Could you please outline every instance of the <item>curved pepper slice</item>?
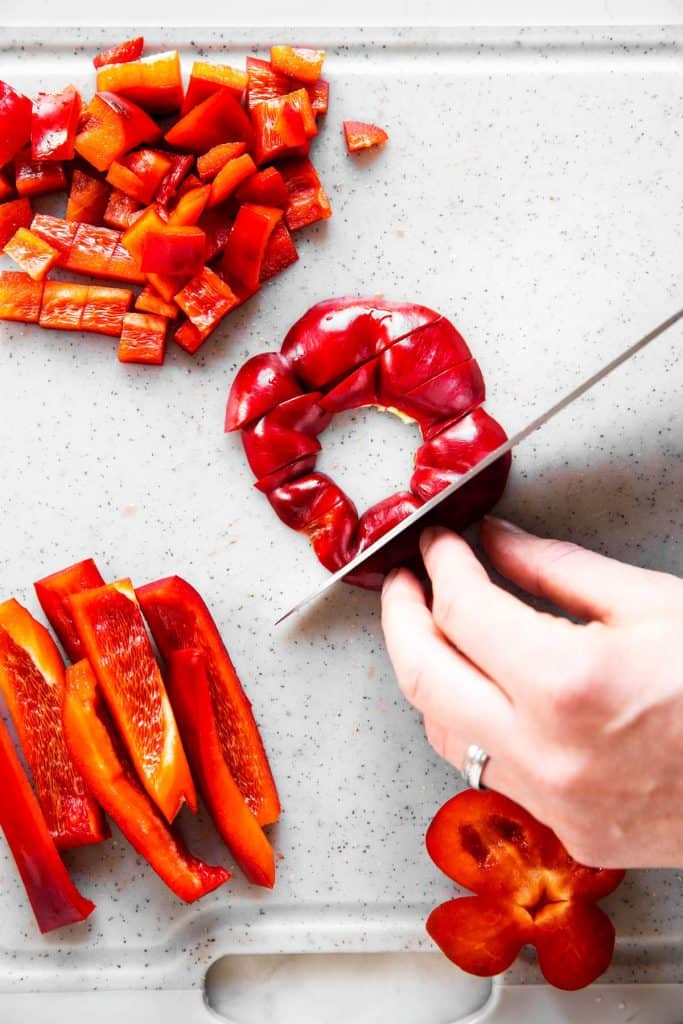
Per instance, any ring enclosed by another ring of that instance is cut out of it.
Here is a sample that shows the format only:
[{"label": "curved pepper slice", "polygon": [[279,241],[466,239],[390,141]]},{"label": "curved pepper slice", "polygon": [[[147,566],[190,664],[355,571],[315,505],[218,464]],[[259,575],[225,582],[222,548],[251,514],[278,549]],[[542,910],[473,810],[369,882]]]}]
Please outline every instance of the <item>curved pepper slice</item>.
[{"label": "curved pepper slice", "polygon": [[139,784],[133,771],[116,749],[110,732],[104,723],[93,671],[86,660],[67,668],[64,710],[64,729],[68,745],[91,790],[131,844],[175,894],[186,902],[192,902],[211,892],[230,878],[230,873],[223,868],[211,866],[190,854],[178,836],[172,833]]},{"label": "curved pepper slice", "polygon": [[382,404],[391,405],[393,400],[451,368],[470,359],[472,354],[464,338],[444,316],[438,320],[414,330],[410,334],[390,346],[381,354],[380,361],[381,373],[380,398],[387,400]]},{"label": "curved pepper slice", "polygon": [[95,904],[81,896],[70,878],[51,837],[37,801],[20,763],[4,724],[0,721],[0,825],[13,856],[41,932],[45,933],[86,919],[95,908]]},{"label": "curved pepper slice", "polygon": [[252,158],[247,152],[240,156],[228,160],[216,175],[211,184],[208,206],[212,207],[225,202],[239,185],[256,172],[256,166]]},{"label": "curved pepper slice", "polygon": [[72,595],[69,600],[74,622],[87,657],[92,665],[105,698],[143,785],[168,821],[173,821],[185,800],[196,811],[196,796],[190,772],[172,711],[144,624],[131,582],[123,580],[116,583]]},{"label": "curved pepper slice", "polygon": [[92,558],[89,558],[50,575],[34,583],[35,592],[42,609],[68,657],[72,663],[81,659],[86,655],[83,646],[75,626],[69,600],[71,596],[82,591],[103,586],[105,582]]},{"label": "curved pepper slice", "polygon": [[[422,502],[409,492],[403,491],[389,496],[367,509],[360,518],[356,534],[357,546],[357,553],[363,551],[419,508]],[[385,548],[370,558],[357,570],[344,578],[345,582],[368,589],[379,590],[387,573],[398,564],[420,571],[421,561],[415,540],[410,531]],[[420,532],[424,526],[420,522]]]},{"label": "curved pepper slice", "polygon": [[279,353],[263,353],[250,358],[239,370],[232,384],[227,403],[225,430],[229,432],[245,426],[287,400],[301,394],[303,390],[292,370],[287,359]]},{"label": "curved pepper slice", "polygon": [[166,207],[173,199],[192,169],[194,158],[188,154],[170,154],[171,166],[159,185],[156,198],[162,207]]},{"label": "curved pepper slice", "polygon": [[32,104],[30,99],[19,93],[6,83],[0,80],[0,167],[4,167],[30,139],[32,115]]},{"label": "curved pepper slice", "polygon": [[235,96],[228,89],[220,89],[186,113],[164,136],[168,144],[180,150],[198,154],[203,154],[218,144],[228,141],[244,141],[249,150],[253,144],[254,130],[248,116]]},{"label": "curved pepper slice", "polygon": [[248,76],[246,72],[227,65],[198,61],[193,64],[187,90],[181,111],[182,116],[219,90],[226,89],[232,92],[236,99],[240,100],[248,82]]},{"label": "curved pepper slice", "polygon": [[[446,426],[418,449],[415,455],[415,468],[410,484],[412,492],[424,502],[428,501],[449,484],[461,476],[507,439],[507,435],[498,422],[480,407],[457,421]],[[495,477],[501,479],[501,494],[510,461],[509,457],[496,463],[471,483],[483,482],[497,466]]]},{"label": "curved pepper slice", "polygon": [[123,42],[101,52],[97,54],[93,60],[93,64],[96,70],[109,64],[117,64],[137,60],[142,54],[144,46],[144,38],[141,36]]},{"label": "curved pepper slice", "polygon": [[107,91],[128,98],[147,111],[158,115],[169,114],[179,111],[183,102],[183,89],[179,55],[178,51],[169,51],[119,63],[108,63],[97,69],[97,92]]},{"label": "curved pepper slice", "polygon": [[74,155],[74,144],[81,108],[81,97],[75,88],[70,85],[60,92],[53,94],[39,92],[33,107],[31,130],[31,156],[34,161],[49,160],[71,160]]},{"label": "curved pepper slice", "polygon": [[462,417],[485,401],[485,383],[476,359],[470,359],[446,370],[415,388],[405,392],[396,403],[403,414],[418,421],[424,439],[428,439],[441,428],[443,423]]},{"label": "curved pepper slice", "polygon": [[265,494],[293,480],[312,472],[315,468],[317,460],[317,451],[311,454],[303,456],[262,477],[254,483],[254,487]]},{"label": "curved pepper slice", "polygon": [[87,791],[82,777],[74,766],[64,740],[61,721],[64,691],[64,665],[49,632],[14,599],[0,604],[0,687],[16,727],[24,754],[31,770],[37,793],[50,833],[59,848],[64,849],[99,842],[109,835],[98,806]]},{"label": "curved pepper slice", "polygon": [[292,529],[307,535],[318,558],[325,567],[332,571],[336,571],[348,562],[355,552],[355,534],[358,523],[358,515],[354,504],[342,490],[327,475],[320,473],[310,473],[271,491],[266,496],[280,520]]},{"label": "curved pepper slice", "polygon": [[126,98],[104,90],[95,94],[81,117],[80,128],[75,141],[75,150],[99,171],[107,170],[111,163],[129,150],[143,143],[154,143],[161,137],[161,130],[146,112]]},{"label": "curved pepper slice", "polygon": [[593,904],[619,886],[625,872],[588,867],[573,861],[554,833],[514,802],[493,791],[467,790],[448,801],[437,813],[428,830],[425,843],[432,860],[454,881],[478,895],[451,901],[434,910],[427,922],[427,931],[447,956],[464,969],[486,976],[506,970],[524,943],[536,944],[541,968],[550,983],[571,991],[591,983],[609,966],[614,946],[614,929],[607,916]]},{"label": "curved pepper slice", "polygon": [[276,407],[251,426],[244,429],[242,433],[243,446],[252,470],[259,481],[280,471],[279,485],[292,478],[282,471],[287,467],[299,470],[303,458],[309,465],[309,458],[317,453],[321,446],[315,439],[330,423],[332,416],[319,405],[322,396],[320,392],[310,392],[287,400]]},{"label": "curved pepper slice", "polygon": [[77,168],[72,173],[70,192],[67,203],[66,220],[94,224],[101,223],[105,215],[110,197],[111,190],[105,182]]},{"label": "curved pepper slice", "polygon": [[259,288],[263,261],[268,242],[275,228],[282,218],[282,210],[270,207],[251,204],[242,204],[239,209],[228,238],[221,262],[221,270],[224,277],[236,287],[252,293]]},{"label": "curved pepper slice", "polygon": [[229,770],[222,750],[214,713],[205,656],[199,649],[187,649],[172,652],[169,663],[167,686],[193,772],[216,827],[250,882],[269,888],[273,887],[275,879],[275,863],[274,852],[255,816],[248,806]]},{"label": "curved pepper slice", "polygon": [[365,149],[384,144],[389,138],[388,133],[379,126],[369,123],[351,120],[347,120],[342,123],[347,150],[351,154]]},{"label": "curved pepper slice", "polygon": [[170,577],[145,585],[137,590],[137,595],[158,649],[167,663],[175,650],[190,648],[199,649],[205,656],[217,726],[223,752],[230,771],[242,794],[261,825],[273,823],[280,815],[279,799],[260,735],[247,697],[214,621],[204,601],[196,590],[179,577]]}]

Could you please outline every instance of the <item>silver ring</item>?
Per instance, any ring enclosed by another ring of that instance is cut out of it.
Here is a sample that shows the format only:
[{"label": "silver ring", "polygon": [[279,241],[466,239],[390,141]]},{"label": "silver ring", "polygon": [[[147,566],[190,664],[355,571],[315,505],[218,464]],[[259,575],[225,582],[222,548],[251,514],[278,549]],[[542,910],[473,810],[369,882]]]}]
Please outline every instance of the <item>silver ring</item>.
[{"label": "silver ring", "polygon": [[481,782],[482,775],[487,763],[490,759],[488,754],[481,748],[475,744],[472,744],[467,747],[461,771],[464,778],[468,786],[477,790],[485,789]]}]

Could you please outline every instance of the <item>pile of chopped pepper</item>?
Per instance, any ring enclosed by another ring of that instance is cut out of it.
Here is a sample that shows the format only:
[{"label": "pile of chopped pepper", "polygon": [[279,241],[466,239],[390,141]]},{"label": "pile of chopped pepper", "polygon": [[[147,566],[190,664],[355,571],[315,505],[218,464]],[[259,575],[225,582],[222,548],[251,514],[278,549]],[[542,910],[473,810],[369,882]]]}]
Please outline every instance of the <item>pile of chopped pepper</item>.
[{"label": "pile of chopped pepper", "polygon": [[[0,826],[16,861],[41,932],[86,919],[95,905],[77,893],[58,851],[98,843],[111,837],[105,814],[178,897],[191,903],[231,878],[224,866],[212,866],[187,851],[174,820],[185,804],[196,813],[198,789],[217,828],[249,882],[272,889],[275,879],[275,854],[262,828],[278,820],[280,804],[263,744],[248,700],[210,612],[198,592],[179,577],[163,579],[134,590],[129,579],[106,584],[91,558],[36,582],[36,595],[71,664],[67,668],[49,631],[13,598],[0,605],[0,687],[33,779],[35,794],[22,768],[9,735],[0,718]],[[155,657],[145,620],[163,660],[163,672]]]},{"label": "pile of chopped pepper", "polygon": [[[247,56],[245,70],[196,60],[185,90],[178,51],[142,56],[144,41],[139,36],[96,56],[97,92],[86,104],[72,84],[56,94],[39,93],[34,102],[0,81],[0,246],[20,270],[0,273],[0,318],[56,329],[90,331],[119,338],[120,361],[161,365],[169,336],[191,355],[206,341],[224,317],[299,258],[292,233],[332,215],[330,204],[308,152],[328,107],[329,85],[320,76],[325,55],[322,51],[273,46],[270,61]],[[64,219],[33,211],[32,198],[69,189]],[[47,280],[52,267],[124,284],[120,287]],[[144,286],[137,296],[129,286]]]}]

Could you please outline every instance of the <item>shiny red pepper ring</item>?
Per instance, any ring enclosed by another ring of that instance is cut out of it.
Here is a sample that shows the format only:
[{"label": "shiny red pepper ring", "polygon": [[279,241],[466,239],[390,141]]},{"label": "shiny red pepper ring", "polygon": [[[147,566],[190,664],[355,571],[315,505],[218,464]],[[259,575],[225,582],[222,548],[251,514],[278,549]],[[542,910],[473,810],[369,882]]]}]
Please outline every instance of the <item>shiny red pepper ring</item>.
[{"label": "shiny red pepper ring", "polygon": [[[343,297],[318,303],[296,322],[285,337],[280,353],[257,354],[238,370],[228,398],[225,430],[241,430],[247,460],[257,478],[256,487],[266,494],[277,515],[289,527],[307,535],[321,564],[335,572],[507,439],[499,424],[482,409],[485,390],[482,374],[464,339],[446,318],[422,305]],[[409,490],[386,497],[359,517],[353,502],[329,477],[314,471],[321,445],[318,438],[336,412],[371,405],[418,423],[425,442],[417,451]],[[481,516],[501,497],[510,467],[510,456],[500,459],[438,509],[438,521],[460,530]],[[418,559],[417,530],[406,535],[345,580],[368,589],[379,589],[386,573],[397,564],[411,564]]]}]

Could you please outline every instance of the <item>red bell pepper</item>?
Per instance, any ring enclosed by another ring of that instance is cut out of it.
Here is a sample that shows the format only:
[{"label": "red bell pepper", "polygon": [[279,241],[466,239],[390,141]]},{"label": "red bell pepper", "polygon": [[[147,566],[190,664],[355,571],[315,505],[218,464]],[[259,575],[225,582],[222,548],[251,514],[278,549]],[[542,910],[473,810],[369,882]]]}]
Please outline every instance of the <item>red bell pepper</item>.
[{"label": "red bell pepper", "polygon": [[270,824],[278,819],[280,812],[279,800],[261,738],[247,697],[213,619],[204,601],[194,588],[178,577],[171,577],[145,585],[137,590],[138,599],[162,657],[168,663],[173,652],[186,648],[195,648],[201,651],[206,659],[206,669],[209,679],[214,712],[223,753],[232,776],[260,825]]},{"label": "red bell pepper", "polygon": [[36,214],[31,224],[31,230],[60,252],[57,265],[75,272],[136,283],[144,282],[144,276],[129,253],[121,244],[121,232],[85,223],[73,223],[48,215]]},{"label": "red bell pepper", "polygon": [[169,215],[169,225],[178,227],[195,225],[200,219],[209,202],[211,193],[211,185],[201,185],[186,192],[179,198],[176,205]]},{"label": "red bell pepper", "polygon": [[151,231],[159,232],[164,230],[167,224],[166,220],[160,216],[161,209],[156,206],[148,206],[139,217],[135,219],[121,237],[121,242],[133,258],[138,268],[141,268],[146,235]]},{"label": "red bell pepper", "polygon": [[[410,483],[411,491],[424,502],[428,501],[449,484],[461,476],[506,440],[506,435],[500,424],[480,407],[438,432],[418,449],[415,455],[415,467]],[[473,494],[479,494],[482,486],[490,484],[498,494],[489,503],[489,508],[502,493],[509,464],[508,459],[496,463],[473,481],[477,486],[471,490]],[[459,493],[463,500],[470,493],[468,484]],[[504,478],[498,483],[500,479],[501,472]]]},{"label": "red bell pepper", "polygon": [[251,204],[242,204],[239,209],[224,251],[221,263],[221,271],[224,278],[237,290],[243,289],[249,294],[259,289],[263,260],[268,242],[276,226],[282,218],[283,214],[282,210],[270,207]]},{"label": "red bell pepper", "polygon": [[4,82],[0,81],[0,167],[5,166],[29,142],[31,130],[32,110],[31,100],[16,91],[10,86]]},{"label": "red bell pepper", "polygon": [[136,312],[126,314],[123,323],[118,351],[119,362],[152,365],[162,365],[164,361],[168,323],[167,318],[151,313],[140,313]]},{"label": "red bell pepper", "polygon": [[271,46],[271,65],[275,71],[303,82],[310,83],[317,81],[320,77],[326,54],[324,50],[316,50],[308,48],[300,48],[283,45]]},{"label": "red bell pepper", "polygon": [[265,206],[276,207],[285,210],[289,204],[289,193],[282,176],[275,167],[267,167],[254,174],[240,185],[236,191],[235,196],[236,200],[241,203],[247,202]]},{"label": "red bell pepper", "polygon": [[96,93],[82,115],[79,132],[76,137],[75,150],[98,170],[105,171],[116,160],[131,149],[144,143],[156,143],[161,136],[161,130],[146,112],[126,98],[106,91]]},{"label": "red bell pepper", "polygon": [[93,64],[96,69],[103,67],[110,64],[118,64],[136,60],[141,57],[144,46],[144,38],[141,36],[123,42],[112,47],[97,54],[93,60]]},{"label": "red bell pepper", "polygon": [[132,585],[128,579],[110,585],[72,595],[69,600],[75,626],[111,712],[144,787],[169,822],[173,821],[185,800],[196,811],[196,795],[186,758],[160,672],[150,645]]},{"label": "red bell pepper", "polygon": [[58,260],[59,254],[52,246],[26,228],[18,228],[16,233],[4,247],[3,251],[34,280],[39,281],[43,280]]},{"label": "red bell pepper", "polygon": [[31,151],[27,148],[16,155],[14,160],[15,186],[17,193],[21,196],[29,197],[46,194],[65,189],[67,185],[67,180],[63,164],[54,160],[40,161],[34,161],[31,157]]},{"label": "red bell pepper", "polygon": [[229,204],[220,206],[205,210],[199,219],[198,224],[206,234],[207,262],[211,262],[225,249],[234,218]]},{"label": "red bell pepper", "polygon": [[64,849],[100,842],[109,835],[99,808],[87,791],[83,779],[73,764],[65,743],[62,728],[62,712],[64,692],[64,665],[49,632],[13,599],[0,604],[0,687],[16,728],[23,751],[31,771],[37,795],[51,835],[58,847]]},{"label": "red bell pepper", "polygon": [[39,928],[43,933],[85,920],[95,908],[95,904],[80,895],[69,876],[49,832],[38,803],[19,761],[5,726],[0,719],[0,777],[2,781],[0,788],[0,825],[18,869]]},{"label": "red bell pepper", "polygon": [[184,180],[189,174],[194,163],[194,158],[188,154],[169,154],[171,166],[159,185],[156,196],[157,202],[163,207],[167,207],[175,197]]},{"label": "red bell pepper", "polygon": [[302,394],[303,390],[287,359],[279,353],[262,353],[250,358],[239,370],[232,384],[227,405],[224,431],[229,432],[246,426],[287,400]]},{"label": "red bell pepper", "polygon": [[[177,192],[177,197],[179,199],[188,192],[202,186],[201,180],[197,175],[192,172],[187,174],[187,175],[178,187]],[[190,157],[190,159],[194,165],[194,157]]]},{"label": "red bell pepper", "polygon": [[0,170],[0,204],[12,196],[15,190],[14,191],[13,179],[11,182],[6,173]]},{"label": "red bell pepper", "polygon": [[97,92],[110,92],[127,98],[145,110],[158,115],[165,115],[179,111],[183,102],[183,89],[179,55],[178,51],[170,51],[165,53],[152,55],[135,60],[114,64],[108,63],[97,70]]},{"label": "red bell pepper", "polygon": [[328,197],[313,165],[307,157],[296,157],[280,162],[279,168],[289,192],[289,202],[285,216],[288,229],[294,231],[331,216],[332,212]]},{"label": "red bell pepper", "polygon": [[49,215],[39,213],[34,215],[30,225],[31,230],[58,251],[60,255],[59,265],[64,266],[75,237],[79,224]]},{"label": "red bell pepper", "polygon": [[[248,79],[247,104],[250,112],[260,103],[287,94],[301,87],[301,82],[286,75],[274,69],[271,63],[249,56],[246,60]],[[329,98],[329,83],[319,78],[316,82],[305,85],[315,115],[327,113]]]},{"label": "red bell pepper", "polygon": [[169,303],[173,302],[175,296],[184,286],[188,280],[186,276],[178,277],[149,273],[145,276],[149,284],[162,298],[165,302]]},{"label": "red bell pepper", "polygon": [[[371,405],[380,406],[379,393],[380,367],[380,357],[375,358],[362,364],[339,382],[336,386],[326,393],[321,401],[323,408],[334,414],[339,412]],[[396,410],[396,406],[387,402],[384,407]]]},{"label": "red bell pepper", "polygon": [[239,304],[239,300],[226,283],[208,267],[204,267],[184,288],[175,295],[175,301],[198,331],[207,337],[230,310]]},{"label": "red bell pepper", "polygon": [[254,487],[262,493],[267,494],[285,484],[313,472],[317,461],[317,452],[300,458],[262,477],[254,483]]},{"label": "red bell pepper", "polygon": [[400,401],[400,409],[403,414],[417,421],[424,438],[428,439],[440,430],[445,422],[464,416],[483,402],[485,398],[485,384],[480,368],[476,360],[470,359],[443,372],[415,388],[405,392]]},{"label": "red bell pepper", "polygon": [[32,280],[27,273],[10,271],[2,271],[0,275],[0,320],[30,323],[38,323],[39,319],[44,287],[44,282]]},{"label": "red bell pepper", "polygon": [[205,655],[197,649],[173,651],[170,657],[167,683],[169,694],[193,772],[216,827],[250,882],[269,888],[273,887],[275,879],[275,863],[274,852],[254,814],[247,804],[229,770],[222,749],[214,712]]},{"label": "red bell pepper", "polygon": [[120,161],[115,161],[110,165],[106,180],[114,187],[125,193],[142,204],[149,204],[154,197],[164,178],[172,166],[171,160],[166,154],[150,149],[141,149],[122,157]]},{"label": "red bell pepper", "polygon": [[292,153],[307,145],[308,140],[317,133],[315,118],[309,98],[305,88],[295,91],[258,104],[251,113],[256,133],[256,137],[254,149],[256,162],[260,164]]},{"label": "red bell pepper", "polygon": [[354,504],[342,490],[325,474],[310,473],[270,491],[266,496],[281,521],[291,528],[308,536],[314,551],[320,562],[331,571],[336,571],[345,565],[355,553],[355,535],[358,524],[358,515]]},{"label": "red bell pepper", "polygon": [[93,559],[89,558],[34,582],[34,588],[40,605],[70,661],[74,662],[84,658],[84,649],[74,623],[69,601],[71,596],[82,591],[103,586],[105,582],[100,573]]},{"label": "red bell pepper", "polygon": [[246,151],[246,144],[242,142],[227,142],[213,147],[206,153],[197,158],[197,171],[202,182],[212,181],[229,160],[243,155]]},{"label": "red bell pepper", "polygon": [[185,274],[189,276],[198,273],[204,265],[206,253],[206,240],[204,232],[196,226],[174,226],[168,225],[162,230],[151,230],[145,235],[142,253],[141,268],[145,272],[178,276]]},{"label": "red bell pepper", "polygon": [[185,351],[190,355],[194,355],[206,340],[209,334],[200,332],[189,320],[185,320],[178,327],[174,334],[174,341]]},{"label": "red bell pepper", "polygon": [[241,156],[228,160],[213,180],[208,203],[209,207],[219,205],[228,199],[239,185],[256,172],[256,166],[251,156],[245,153]]},{"label": "red bell pepper", "polygon": [[72,173],[71,186],[66,209],[66,220],[92,224],[101,224],[109,202],[111,190],[104,181],[76,168]]},{"label": "red bell pepper", "polygon": [[129,290],[102,286],[92,286],[56,281],[46,281],[44,285],[39,322],[42,327],[46,328],[66,330],[78,330],[118,337],[122,329],[124,317],[132,302],[132,294]]},{"label": "red bell pepper", "polygon": [[289,266],[298,260],[299,256],[293,239],[285,223],[281,220],[276,226],[268,241],[261,266],[261,279],[262,283],[282,272]]},{"label": "red bell pepper", "polygon": [[141,204],[123,192],[117,189],[112,189],[102,219],[106,226],[123,231],[127,229],[135,219],[135,215],[142,210]]},{"label": "red bell pepper", "polygon": [[434,910],[427,921],[427,931],[446,956],[467,972],[488,977],[509,968],[524,944],[536,945],[540,969],[551,984],[566,990],[576,990],[591,983],[608,968],[613,953],[615,934],[609,918],[594,904],[622,882],[624,871],[585,867],[572,859],[552,831],[515,803],[494,791],[467,790],[448,801],[438,812],[428,830],[425,844],[432,859],[449,878],[478,895],[451,900]]},{"label": "red bell pepper", "polygon": [[151,285],[147,285],[138,296],[134,305],[136,310],[143,312],[153,313],[168,319],[174,319],[179,313],[179,308],[175,303],[165,301],[155,290]]},{"label": "red bell pepper", "polygon": [[33,161],[52,160],[72,160],[75,151],[74,145],[81,109],[81,97],[75,88],[71,85],[60,92],[53,94],[39,92],[33,107],[31,129],[31,156]]},{"label": "red bell pepper", "polygon": [[373,124],[348,120],[343,122],[343,128],[347,150],[351,154],[372,147],[384,144],[390,138],[385,130]]},{"label": "red bell pepper", "polygon": [[[319,451],[321,446],[315,439],[331,422],[332,416],[320,406],[321,392],[312,392],[285,400],[263,416],[255,423],[243,429],[242,440],[246,456],[251,468],[258,480],[271,475],[277,471]],[[280,483],[287,482],[286,476],[281,478]]]},{"label": "red bell pepper", "polygon": [[[381,590],[384,579],[388,572],[398,564],[409,568],[418,573],[422,570],[422,565],[412,532],[409,530],[392,544],[369,558],[355,571],[344,577],[344,582],[372,590]],[[356,533],[356,554],[366,549],[410,515],[422,506],[422,502],[409,492],[401,491],[384,498],[366,510],[360,518]],[[419,524],[420,532],[423,524]]]},{"label": "red bell pepper", "polygon": [[28,198],[21,198],[0,204],[0,246],[4,246],[15,234],[20,227],[30,227],[33,219],[33,213],[31,203]]},{"label": "red bell pepper", "polygon": [[231,91],[237,100],[241,100],[242,95],[248,84],[248,77],[247,73],[238,69],[225,65],[200,61],[193,64],[187,91],[181,112],[181,117],[219,90],[224,89]]},{"label": "red bell pepper", "polygon": [[228,89],[221,89],[197,105],[186,114],[166,133],[165,138],[168,144],[178,149],[198,154],[203,154],[218,144],[228,141],[244,141],[249,149],[253,145],[254,132],[248,116],[235,96]]},{"label": "red bell pepper", "polygon": [[178,835],[174,835],[142,789],[124,754],[116,748],[114,739],[103,718],[104,711],[97,691],[95,677],[89,662],[82,661],[67,669],[64,711],[64,731],[72,756],[84,774],[89,787],[129,842],[177,896],[187,902],[193,902],[212,891],[229,879],[230,873],[221,867],[210,866],[190,854]]}]

